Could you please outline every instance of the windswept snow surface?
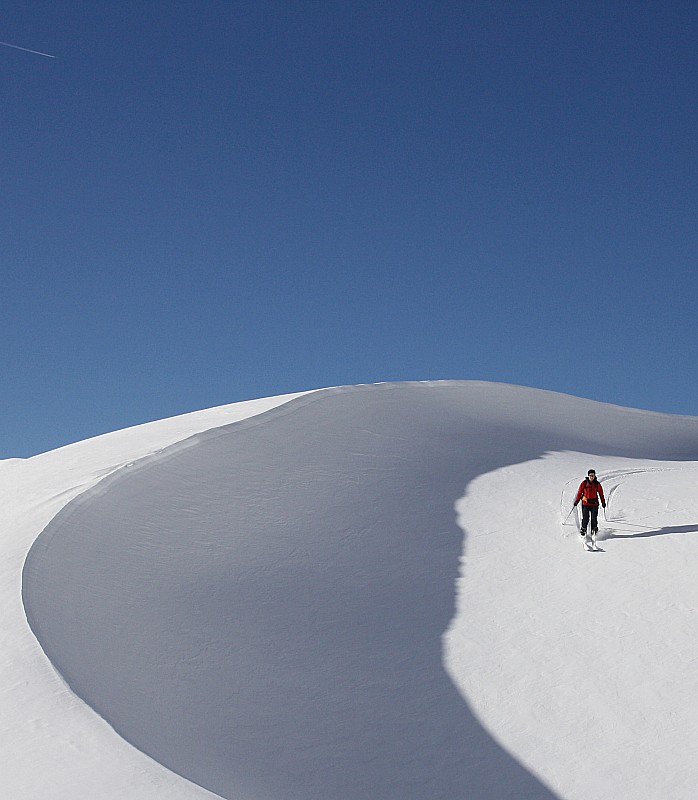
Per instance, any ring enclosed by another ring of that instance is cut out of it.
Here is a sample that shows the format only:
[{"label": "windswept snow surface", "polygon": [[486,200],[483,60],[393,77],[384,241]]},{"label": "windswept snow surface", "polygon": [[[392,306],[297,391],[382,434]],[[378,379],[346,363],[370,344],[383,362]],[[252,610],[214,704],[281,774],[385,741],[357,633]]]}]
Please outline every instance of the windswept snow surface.
[{"label": "windswept snow surface", "polygon": [[[33,496],[30,482],[14,479],[33,521],[18,538],[19,518],[6,531],[26,548],[42,512],[47,526],[26,557],[22,589],[28,622],[67,685],[135,748],[130,748],[56,679],[28,634],[8,610],[10,655],[2,666],[2,695],[22,736],[18,748],[3,731],[16,797],[205,797],[204,788],[231,800],[517,800],[695,798],[698,640],[694,632],[698,594],[691,567],[698,558],[698,463],[698,420],[624,409],[537,390],[470,381],[352,387],[306,394],[253,417],[212,429],[163,450],[134,431],[74,446],[93,460],[46,454],[69,491],[58,500],[48,489],[46,470]],[[611,499],[601,553],[585,553],[574,529],[560,525],[577,485],[590,465],[596,467]],[[3,574],[3,598],[18,604],[18,575]],[[61,791],[41,790],[32,770],[44,770]],[[132,448],[110,449],[119,436],[129,436]],[[7,473],[30,464],[7,464]]]},{"label": "windswept snow surface", "polygon": [[[202,800],[213,795],[175,775],[118,738],[111,728],[65,687],[46,659],[28,627],[21,599],[22,566],[31,544],[61,508],[114,470],[204,430],[259,414],[300,395],[296,394],[234,404],[143,425],[78,443],[27,460],[11,459],[0,462],[0,606],[3,615],[0,630],[0,797],[9,800]],[[76,624],[89,613],[89,609],[74,609]],[[56,604],[67,602],[62,590],[55,597]]]}]

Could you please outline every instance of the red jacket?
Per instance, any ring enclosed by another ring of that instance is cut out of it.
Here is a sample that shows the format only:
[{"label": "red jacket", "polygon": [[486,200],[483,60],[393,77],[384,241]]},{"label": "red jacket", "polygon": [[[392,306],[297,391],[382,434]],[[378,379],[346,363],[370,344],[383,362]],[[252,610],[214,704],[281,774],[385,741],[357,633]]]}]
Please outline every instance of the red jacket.
[{"label": "red jacket", "polygon": [[605,498],[601,484],[595,479],[592,481],[585,479],[580,486],[574,501],[575,505],[581,500],[584,505],[599,506],[599,497],[602,505],[605,506]]}]

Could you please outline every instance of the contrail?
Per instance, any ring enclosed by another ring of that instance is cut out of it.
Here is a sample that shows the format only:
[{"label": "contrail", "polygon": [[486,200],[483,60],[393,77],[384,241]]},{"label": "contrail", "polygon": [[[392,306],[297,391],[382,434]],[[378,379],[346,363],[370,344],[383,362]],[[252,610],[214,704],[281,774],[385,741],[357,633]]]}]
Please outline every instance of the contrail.
[{"label": "contrail", "polygon": [[56,56],[48,54],[38,51],[19,46],[4,42],[0,41],[0,45],[6,46],[15,49],[35,54],[49,58],[56,58]]}]

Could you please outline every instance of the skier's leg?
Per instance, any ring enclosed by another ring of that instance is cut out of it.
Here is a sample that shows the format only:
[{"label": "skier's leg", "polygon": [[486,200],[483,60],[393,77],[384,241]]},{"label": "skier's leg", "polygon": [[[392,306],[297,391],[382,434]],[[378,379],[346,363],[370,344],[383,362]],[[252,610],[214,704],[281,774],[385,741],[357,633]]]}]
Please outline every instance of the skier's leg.
[{"label": "skier's leg", "polygon": [[582,521],[580,534],[585,537],[589,521],[590,507],[583,503],[582,506]]},{"label": "skier's leg", "polygon": [[597,505],[590,507],[591,525],[591,534],[595,536],[598,531],[598,513],[599,509]]}]

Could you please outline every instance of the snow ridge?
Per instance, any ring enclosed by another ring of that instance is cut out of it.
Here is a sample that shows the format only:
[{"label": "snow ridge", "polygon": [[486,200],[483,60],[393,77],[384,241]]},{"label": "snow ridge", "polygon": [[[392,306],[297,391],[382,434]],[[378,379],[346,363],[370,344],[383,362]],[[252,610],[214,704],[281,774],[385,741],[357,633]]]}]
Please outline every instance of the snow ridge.
[{"label": "snow ridge", "polygon": [[[545,481],[555,489],[540,502],[541,534],[559,560],[582,556],[560,532],[560,487],[593,462],[609,471],[643,469],[630,459],[685,460],[698,457],[698,420],[623,409],[538,390],[476,382],[430,382],[340,388],[300,397],[257,418],[217,428],[119,471],[64,509],[33,544],[23,571],[23,596],[28,620],[43,648],[70,687],[130,743],[176,773],[225,798],[308,800],[505,798],[603,797],[609,782],[584,775],[563,747],[553,771],[540,761],[550,746],[525,704],[518,706],[504,689],[512,674],[487,668],[489,652],[463,646],[491,615],[492,568],[477,570],[470,542],[486,543],[478,558],[485,565],[492,554],[505,559],[522,524],[526,464],[546,464]],[[555,607],[546,610],[526,635],[546,638],[542,652],[556,647]],[[512,560],[507,585],[528,587],[536,562]],[[496,492],[479,492],[488,505],[467,510],[475,486],[493,476]],[[489,654],[519,652],[528,642],[511,634]],[[474,615],[473,591],[489,608]],[[464,530],[467,556],[461,569]],[[507,627],[505,616],[491,624]]]}]

